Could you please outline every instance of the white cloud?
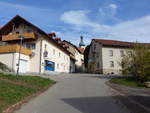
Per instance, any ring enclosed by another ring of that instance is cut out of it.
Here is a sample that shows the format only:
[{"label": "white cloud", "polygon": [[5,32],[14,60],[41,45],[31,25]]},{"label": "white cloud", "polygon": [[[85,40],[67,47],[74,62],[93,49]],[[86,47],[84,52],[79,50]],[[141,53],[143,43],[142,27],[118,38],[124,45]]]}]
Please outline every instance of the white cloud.
[{"label": "white cloud", "polygon": [[101,6],[99,9],[100,15],[101,17],[101,21],[102,19],[104,23],[105,22],[112,20],[110,21],[119,22],[122,21],[116,17],[116,15],[118,10],[118,6],[115,4],[107,4],[109,5]]},{"label": "white cloud", "polygon": [[[95,37],[99,38],[103,37],[104,38],[118,40],[130,41],[134,41],[139,40],[137,41],[145,42],[150,41],[150,15],[143,17],[130,21],[123,22],[115,25],[109,25],[99,24],[95,22],[94,22],[88,17],[88,13],[84,13],[83,15],[79,15],[77,14],[78,10],[76,13],[76,14],[81,17],[76,18],[70,18],[72,17],[68,15],[70,14],[66,12],[63,14],[68,14],[67,18],[62,18],[65,20],[63,20],[64,22],[75,26],[72,27],[76,27],[76,25],[81,28],[79,32],[77,29],[73,29],[77,32],[76,33],[80,34],[82,31],[88,38],[87,43],[90,39]],[[71,35],[71,31],[67,31],[70,32],[69,35],[70,37]],[[75,35],[75,32],[73,32],[72,36]],[[111,7],[117,7],[112,5]],[[82,16],[84,15],[84,19]],[[68,23],[68,19],[69,17],[69,21]],[[73,21],[71,20],[72,19],[73,19]],[[75,22],[74,20],[75,19]],[[85,27],[82,27],[83,26]]]},{"label": "white cloud", "polygon": [[134,41],[138,40],[139,41],[145,42],[150,41],[150,30],[149,32],[150,26],[150,15],[142,17],[141,18],[130,21],[124,22],[114,26],[111,26],[110,33],[109,31],[110,35],[109,37],[117,38],[123,40]]},{"label": "white cloud", "polygon": [[91,29],[90,31],[93,32],[97,32],[99,30],[106,29],[104,28],[108,26],[104,25],[102,25],[92,21],[89,19],[88,14],[91,12],[87,10],[78,10],[76,11],[68,11],[63,13],[60,18],[61,20],[62,21],[68,24],[73,25],[74,25],[74,29],[80,31],[84,29],[85,33],[87,31],[89,32],[89,28]]},{"label": "white cloud", "polygon": [[113,4],[108,4],[110,5],[104,6],[99,8],[99,13],[100,11],[101,16],[114,16],[117,12],[117,5]]},{"label": "white cloud", "polygon": [[89,21],[87,17],[87,14],[90,12],[86,10],[79,10],[77,11],[72,11],[64,12],[63,16],[62,14],[61,16],[61,20],[67,23],[76,25],[80,25],[87,24]]},{"label": "white cloud", "polygon": [[[48,29],[49,31],[48,32],[53,30],[53,28],[58,32],[58,36],[59,36],[65,39],[73,42],[78,45],[80,35],[82,34],[86,39],[87,44],[91,41],[91,38],[103,38],[119,40],[134,41],[138,40],[139,41],[146,42],[150,42],[150,15],[145,16],[131,21],[124,22],[120,22],[119,20],[116,16],[119,6],[115,4],[109,4],[99,9],[101,15],[100,21],[102,20],[101,19],[108,20],[110,19],[118,22],[119,21],[119,24],[111,25],[101,24],[92,20],[89,16],[89,14],[94,12],[92,12],[88,10],[75,10],[65,12],[61,15],[60,20],[72,26],[57,26],[53,24],[54,22],[59,23],[57,19],[59,14],[57,13],[59,12],[52,10],[54,9],[44,9],[36,7],[33,7],[17,4],[8,3],[4,2],[0,2],[0,12],[4,12],[5,11],[0,17],[0,24],[7,22],[9,19],[17,13],[26,18],[37,25],[44,26],[44,28]],[[38,20],[43,20],[41,21]]]},{"label": "white cloud", "polygon": [[109,7],[113,9],[117,9],[119,7],[115,4],[109,4]]},{"label": "white cloud", "polygon": [[109,7],[110,14],[111,16],[115,16],[116,15],[118,6],[115,4],[109,4],[108,9]]}]

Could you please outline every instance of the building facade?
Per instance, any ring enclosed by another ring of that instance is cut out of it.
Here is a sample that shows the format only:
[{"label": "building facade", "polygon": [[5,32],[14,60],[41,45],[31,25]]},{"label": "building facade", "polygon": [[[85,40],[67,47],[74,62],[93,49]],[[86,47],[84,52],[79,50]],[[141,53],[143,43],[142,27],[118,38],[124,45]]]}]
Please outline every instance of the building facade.
[{"label": "building facade", "polygon": [[83,72],[84,71],[84,67],[83,62],[84,64],[83,50],[82,50],[73,44],[65,40],[64,41],[63,40],[64,44],[68,46],[67,50],[71,53],[71,59],[72,57],[71,64],[72,64],[70,68],[71,70],[71,72]]},{"label": "building facade", "polygon": [[[4,63],[5,64],[16,73],[18,66],[18,60],[20,61],[19,64],[19,72],[22,73],[48,73],[53,71],[54,72],[68,72],[70,71],[69,66],[70,68],[70,53],[65,49],[61,46],[51,37],[42,30],[34,25],[23,18],[17,15],[5,25],[0,29],[0,34],[1,40],[0,45],[1,43],[0,50],[0,62]],[[23,37],[22,42],[21,44],[21,37]],[[20,54],[20,59],[19,56],[19,52]]]},{"label": "building facade", "polygon": [[111,74],[122,74],[121,72],[121,68],[120,64],[121,60],[125,54],[129,49],[129,48],[133,47],[133,46],[135,43],[119,41],[112,40],[96,39],[92,39],[90,46],[89,54],[88,59],[88,71],[92,73],[98,73],[110,75]]}]

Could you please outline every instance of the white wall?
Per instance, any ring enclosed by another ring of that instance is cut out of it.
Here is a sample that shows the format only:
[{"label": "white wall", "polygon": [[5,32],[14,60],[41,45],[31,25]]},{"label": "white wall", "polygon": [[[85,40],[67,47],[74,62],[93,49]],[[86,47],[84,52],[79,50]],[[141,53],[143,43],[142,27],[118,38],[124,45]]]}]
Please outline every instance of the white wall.
[{"label": "white wall", "polygon": [[[19,57],[19,53],[7,53],[5,54],[0,54],[0,62],[4,63],[6,65],[12,70],[16,72],[17,70],[17,66]],[[27,72],[29,72],[30,68],[30,63],[29,56],[28,56],[21,54],[20,57],[20,59],[26,60],[28,63],[27,67],[26,65],[27,69]]]},{"label": "white wall", "polygon": [[30,57],[30,66],[31,64],[30,68],[30,72],[37,73],[41,72],[40,71],[40,52],[41,40],[38,40],[34,43],[36,43],[36,45],[35,49],[32,49],[32,53],[33,51],[35,55],[36,56]]},{"label": "white wall", "polygon": [[[30,62],[29,60],[30,65],[29,68],[29,72],[31,72],[40,73],[38,72],[44,73],[45,71],[44,66],[44,62],[45,64],[44,60],[47,60],[55,62],[55,71],[58,72],[69,72],[70,66],[70,58],[68,54],[67,54],[57,46],[51,41],[49,41],[42,36],[36,29],[23,24],[21,24],[18,28],[14,29],[10,34],[15,34],[17,32],[21,33],[25,33],[29,30],[36,33],[38,37],[38,40],[34,41],[26,42],[24,42],[24,45],[26,45],[26,43],[36,43],[36,48],[31,51],[35,53],[35,56],[31,57],[30,58]],[[45,44],[47,45],[47,49],[48,53],[49,53],[47,58],[44,58],[43,54],[45,49]],[[55,49],[55,56],[53,53],[53,49]],[[59,58],[59,54],[60,52],[61,56]],[[15,69],[17,68],[15,67],[14,67]],[[7,64],[10,65],[12,64]],[[40,60],[41,58],[41,62]],[[59,64],[59,68],[58,66]]]},{"label": "white wall", "polygon": [[[54,62],[55,62],[55,72],[69,72],[70,66],[70,58],[68,54],[67,54],[59,48],[50,42],[46,40],[42,40],[42,58],[41,56],[42,60],[42,64],[43,64],[44,64],[44,60],[48,60]],[[48,56],[45,58],[43,54],[46,49],[48,52]],[[42,73],[43,72],[45,71],[44,66],[44,65],[42,65]],[[46,48],[45,50],[45,46],[46,44]],[[60,57],[59,55],[60,52]],[[55,54],[54,52],[55,50]]]},{"label": "white wall", "polygon": [[82,58],[81,54],[77,51],[75,54],[76,63],[74,63],[78,66],[82,66],[82,63],[81,58]]},{"label": "white wall", "polygon": [[[122,58],[121,53],[120,51],[124,51],[125,54],[126,49],[122,48],[118,48],[108,47],[102,47],[102,55],[103,67],[104,73],[107,73],[105,74],[113,72],[115,73],[119,73],[119,70],[121,70],[121,66],[119,65],[119,61],[120,62]],[[111,67],[110,65],[110,61],[113,61],[114,63],[114,67]],[[114,51],[113,52],[113,56],[110,56],[110,50]]]},{"label": "white wall", "polygon": [[[124,55],[125,54],[127,49],[126,48],[116,47],[104,46],[101,44],[97,42],[95,42],[94,39],[91,43],[89,55],[89,63],[88,67],[91,73],[92,72],[103,72],[105,74],[111,74],[113,72],[115,74],[119,74],[121,73],[120,69],[121,71],[121,66],[119,65],[119,61],[120,62],[122,58],[121,53],[120,51],[124,51]],[[110,65],[110,61],[113,61],[114,63],[114,67],[111,67]],[[113,56],[110,56],[110,50],[114,51],[113,52]],[[95,57],[93,57],[93,52],[95,52]],[[99,61],[99,67],[98,69],[97,64]]]},{"label": "white wall", "polygon": [[15,53],[2,53],[4,54],[0,54],[0,62],[1,62],[6,65],[12,70],[14,70],[14,68],[13,68],[15,63],[14,58],[15,60]]},{"label": "white wall", "polygon": [[[30,72],[30,60],[29,56],[22,54],[20,54],[20,59],[23,60],[27,61],[27,67],[26,65],[27,69],[27,72]],[[14,67],[15,72],[17,70],[17,66],[19,57],[19,53],[15,53],[14,62],[15,60]]]}]

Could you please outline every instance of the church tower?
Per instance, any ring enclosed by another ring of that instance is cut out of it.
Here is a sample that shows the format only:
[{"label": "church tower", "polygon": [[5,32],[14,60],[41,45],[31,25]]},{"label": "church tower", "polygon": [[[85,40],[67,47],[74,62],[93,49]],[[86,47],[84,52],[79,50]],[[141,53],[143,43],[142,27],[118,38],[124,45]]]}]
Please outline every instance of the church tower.
[{"label": "church tower", "polygon": [[79,46],[80,48],[84,48],[85,50],[85,44],[83,40],[83,36],[80,36],[80,41]]}]

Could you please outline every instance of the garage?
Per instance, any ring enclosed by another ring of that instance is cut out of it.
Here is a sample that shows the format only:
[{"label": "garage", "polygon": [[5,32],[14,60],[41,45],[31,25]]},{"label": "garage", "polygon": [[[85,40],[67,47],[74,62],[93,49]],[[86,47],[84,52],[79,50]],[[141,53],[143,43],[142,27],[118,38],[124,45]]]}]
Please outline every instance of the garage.
[{"label": "garage", "polygon": [[28,70],[28,61],[23,59],[20,59],[20,63],[19,70],[20,73],[26,73]]}]

